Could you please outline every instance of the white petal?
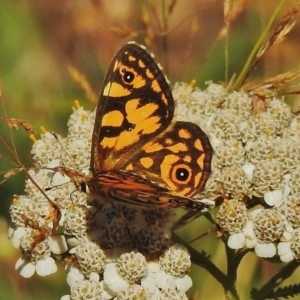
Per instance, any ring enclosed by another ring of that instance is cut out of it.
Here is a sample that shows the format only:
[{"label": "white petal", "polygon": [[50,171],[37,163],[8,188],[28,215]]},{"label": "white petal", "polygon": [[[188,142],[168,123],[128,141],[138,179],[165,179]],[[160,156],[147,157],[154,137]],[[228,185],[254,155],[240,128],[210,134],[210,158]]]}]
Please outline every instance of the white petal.
[{"label": "white petal", "polygon": [[246,247],[250,249],[254,248],[256,246],[257,242],[256,236],[254,239],[252,239],[246,238],[245,243]]},{"label": "white petal", "polygon": [[57,266],[54,259],[51,257],[45,258],[47,259],[37,261],[36,266],[36,271],[38,275],[42,276],[46,276],[57,272]]},{"label": "white petal", "polygon": [[222,145],[222,140],[216,137],[218,136],[214,135],[211,131],[210,134],[209,139],[211,144],[214,150],[215,149],[216,149]]},{"label": "white petal", "polygon": [[155,277],[157,273],[160,272],[160,267],[159,263],[153,262],[149,262],[148,265],[148,274],[150,277],[152,273]]},{"label": "white petal", "polygon": [[247,177],[251,182],[253,175],[253,174],[255,167],[256,166],[250,163],[245,163],[242,167],[242,169],[245,173]]},{"label": "white petal", "polygon": [[267,204],[271,206],[277,205],[281,202],[283,198],[283,194],[281,190],[273,190],[275,191],[270,191],[265,193],[264,195],[264,199]]},{"label": "white petal", "polygon": [[95,273],[96,272],[91,272],[89,276],[89,281],[98,282],[100,281],[100,277],[99,274]]},{"label": "white petal", "polygon": [[257,256],[266,258],[273,257],[275,256],[276,252],[276,248],[274,244],[272,243],[257,243],[257,245],[255,247],[255,251],[257,255]]},{"label": "white petal", "polygon": [[68,248],[65,237],[62,235],[57,235],[55,236],[49,237],[49,245],[52,253],[56,254],[60,254],[65,253],[68,249]]},{"label": "white petal", "polygon": [[62,296],[60,300],[71,300],[70,295],[65,295],[63,296]]},{"label": "white petal", "polygon": [[286,241],[290,241],[292,236],[292,233],[289,229],[291,228],[288,228],[288,230],[285,230],[282,234],[281,241],[286,242]]},{"label": "white petal", "polygon": [[252,221],[248,221],[246,224],[246,225],[243,230],[243,233],[245,237],[245,244],[247,248],[254,248],[257,243],[257,241],[253,228],[253,223]]},{"label": "white petal", "polygon": [[22,236],[26,233],[27,229],[23,227],[19,227],[15,230],[14,230],[11,240],[13,247],[17,248],[18,250],[20,247],[20,240]]},{"label": "white petal", "polygon": [[23,258],[19,258],[15,265],[15,269],[19,271],[21,276],[25,278],[30,278],[35,272],[35,265],[30,262],[25,261]]},{"label": "white petal", "polygon": [[146,277],[145,278],[141,280],[141,286],[145,288],[149,294],[153,295],[156,289],[157,289],[156,285],[156,281],[155,277],[148,276]]},{"label": "white petal", "polygon": [[284,181],[287,185],[288,184],[292,177],[291,174],[286,174],[284,175],[283,176]]},{"label": "white petal", "polygon": [[184,276],[184,277],[176,279],[176,284],[177,290],[178,290],[183,293],[184,293],[192,287],[192,279],[187,275]]},{"label": "white petal", "polygon": [[165,290],[166,289],[171,288],[175,288],[176,286],[175,278],[174,277],[170,275],[165,273],[166,272],[160,272],[156,278],[156,283],[157,287]]},{"label": "white petal", "polygon": [[84,280],[84,276],[80,271],[79,269],[73,266],[70,266],[67,270],[68,274],[67,275],[67,282],[70,287],[71,287],[78,282],[82,282],[80,281]]},{"label": "white petal", "polygon": [[9,239],[13,236],[15,229],[14,229],[11,227],[9,227],[8,232],[8,237]]},{"label": "white petal", "polygon": [[157,287],[155,291],[153,295],[152,293],[150,300],[156,300],[162,298],[160,297],[161,295],[160,291]]},{"label": "white petal", "polygon": [[129,283],[119,276],[115,266],[115,263],[111,263],[106,265],[103,276],[104,284],[104,288],[109,290],[107,291],[113,295],[116,295],[122,291],[123,290],[127,289],[129,285]]},{"label": "white petal", "polygon": [[291,179],[291,175],[289,174],[287,174],[283,176],[285,185],[284,184],[283,197],[284,200],[287,199],[288,195],[291,193],[291,189],[290,187],[289,182]]},{"label": "white petal", "polygon": [[288,242],[280,242],[278,245],[278,254],[280,257],[281,261],[286,262],[292,261],[294,258],[293,254],[290,247],[290,243]]},{"label": "white petal", "polygon": [[76,238],[70,238],[67,240],[67,244],[72,247],[75,247],[81,244],[83,242],[81,241]]},{"label": "white petal", "polygon": [[58,172],[56,172],[53,177],[52,180],[52,185],[54,186],[58,186],[63,184],[68,183],[70,182],[70,178],[69,177]]},{"label": "white petal", "polygon": [[239,249],[244,247],[245,245],[245,235],[241,232],[239,233],[234,234],[230,236],[229,237],[228,242],[227,242],[229,247],[232,249]]},{"label": "white petal", "polygon": [[104,288],[104,283],[102,280],[100,283],[100,287],[102,291],[101,296],[101,300],[108,300],[114,298],[114,296],[107,292]]},{"label": "white petal", "polygon": [[263,208],[258,208],[249,212],[251,218],[254,219],[257,215],[258,214],[264,210]]},{"label": "white petal", "polygon": [[61,166],[61,161],[60,159],[56,159],[51,161],[50,161],[47,166],[48,168],[52,168],[56,167]]}]

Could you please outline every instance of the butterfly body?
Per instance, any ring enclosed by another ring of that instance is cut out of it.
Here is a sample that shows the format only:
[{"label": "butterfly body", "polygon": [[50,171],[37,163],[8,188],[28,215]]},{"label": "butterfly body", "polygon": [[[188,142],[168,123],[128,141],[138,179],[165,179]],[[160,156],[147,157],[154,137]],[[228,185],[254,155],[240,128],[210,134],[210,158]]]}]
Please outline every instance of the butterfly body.
[{"label": "butterfly body", "polygon": [[132,205],[146,207],[183,207],[197,209],[202,209],[203,205],[189,198],[203,189],[211,171],[212,148],[207,137],[198,125],[188,122],[172,122],[174,113],[174,100],[169,85],[160,68],[155,62],[152,55],[147,52],[144,47],[133,43],[128,43],[121,48],[112,61],[103,84],[97,109],[92,141],[92,153],[91,164],[92,178],[87,181],[94,202],[100,203],[106,199]]}]

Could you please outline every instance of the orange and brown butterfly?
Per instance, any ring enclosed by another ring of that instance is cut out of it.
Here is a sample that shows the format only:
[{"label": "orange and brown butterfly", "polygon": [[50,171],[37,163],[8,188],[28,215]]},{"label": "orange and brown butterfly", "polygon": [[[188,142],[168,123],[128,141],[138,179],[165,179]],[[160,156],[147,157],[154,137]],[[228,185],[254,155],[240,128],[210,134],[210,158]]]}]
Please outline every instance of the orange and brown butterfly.
[{"label": "orange and brown butterfly", "polygon": [[203,189],[211,171],[212,148],[206,134],[194,123],[180,121],[172,122],[174,111],[174,100],[167,80],[163,74],[161,68],[155,61],[153,55],[147,52],[146,48],[133,42],[124,45],[117,53],[113,59],[106,75],[100,95],[93,132],[90,167],[93,175],[86,183],[89,188],[93,204],[100,205],[105,201],[110,200],[137,206],[157,208],[162,207],[182,207],[203,210],[207,209],[204,203],[195,201],[191,197]]}]

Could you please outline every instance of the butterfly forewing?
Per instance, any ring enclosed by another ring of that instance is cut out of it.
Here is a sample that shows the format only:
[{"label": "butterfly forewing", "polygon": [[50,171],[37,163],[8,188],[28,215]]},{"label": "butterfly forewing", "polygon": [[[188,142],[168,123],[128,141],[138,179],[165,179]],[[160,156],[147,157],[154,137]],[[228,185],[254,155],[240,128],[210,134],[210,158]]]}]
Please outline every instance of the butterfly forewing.
[{"label": "butterfly forewing", "polygon": [[110,66],[101,91],[96,116],[92,145],[92,151],[91,170],[95,172],[106,170],[117,169],[137,151],[141,145],[146,143],[166,128],[170,123],[173,117],[174,105],[174,101],[168,84],[159,66],[155,63],[153,58],[144,48],[133,43],[128,43],[120,49],[114,58]]}]

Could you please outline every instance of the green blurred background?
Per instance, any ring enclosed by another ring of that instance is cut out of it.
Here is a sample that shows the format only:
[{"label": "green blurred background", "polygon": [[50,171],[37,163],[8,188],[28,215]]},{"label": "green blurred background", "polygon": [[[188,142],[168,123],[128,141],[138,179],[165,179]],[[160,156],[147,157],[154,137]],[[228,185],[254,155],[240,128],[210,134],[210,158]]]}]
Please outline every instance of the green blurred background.
[{"label": "green blurred background", "polygon": [[[163,66],[171,82],[197,80],[197,86],[204,87],[207,80],[218,82],[225,80],[224,40],[218,37],[224,25],[223,8],[223,1],[194,0],[174,1],[175,5],[172,13],[168,14],[167,7],[171,1],[155,0],[151,1],[121,0],[104,1],[96,0],[75,0],[71,1],[59,0],[0,0],[0,85],[3,103],[8,116],[25,120],[35,127],[38,134],[40,126],[45,126],[48,130],[66,134],[66,123],[75,99],[79,100],[84,107],[93,109],[95,105],[87,100],[80,89],[73,81],[68,70],[69,65],[75,66],[86,76],[94,90],[98,93],[106,70],[114,53],[127,41],[134,40],[147,45]],[[14,269],[14,265],[20,254],[17,250],[13,249],[7,237],[9,222],[9,205],[14,194],[21,194],[24,187],[24,174],[18,174],[0,186],[0,299],[58,299],[68,292],[63,266],[58,274],[44,278],[34,277],[30,279],[22,279]],[[244,1],[245,8],[230,25],[229,46],[229,76],[239,72],[259,35],[267,23],[278,2],[273,0]],[[252,76],[252,80],[266,79],[299,66],[300,26],[298,22],[294,29],[284,42],[273,47],[267,54]],[[242,294],[246,297],[252,287],[260,287],[279,266],[258,260],[250,253],[242,263],[240,269],[239,283]],[[192,275],[194,279],[193,293],[198,291],[195,299],[223,299],[222,289],[207,272],[194,266]],[[223,247],[217,247],[218,243],[214,234],[210,234],[193,244],[198,249],[212,253],[212,260],[225,269],[225,261]],[[30,166],[30,149],[32,144],[27,133],[21,130],[13,132],[13,137],[19,157],[26,166]],[[201,220],[197,220],[180,232],[190,239],[208,230],[210,225]],[[10,141],[10,132],[2,121],[0,125],[1,134],[6,140]],[[0,171],[8,170],[14,166],[0,156]],[[279,17],[294,6],[297,1],[286,1]],[[297,109],[297,98],[294,96],[287,99]],[[212,287],[214,291],[214,298],[212,298]],[[1,115],[5,114],[2,106]]]}]

